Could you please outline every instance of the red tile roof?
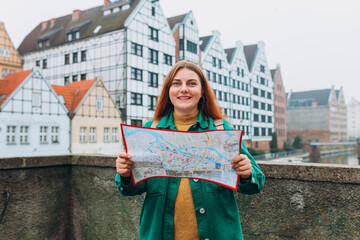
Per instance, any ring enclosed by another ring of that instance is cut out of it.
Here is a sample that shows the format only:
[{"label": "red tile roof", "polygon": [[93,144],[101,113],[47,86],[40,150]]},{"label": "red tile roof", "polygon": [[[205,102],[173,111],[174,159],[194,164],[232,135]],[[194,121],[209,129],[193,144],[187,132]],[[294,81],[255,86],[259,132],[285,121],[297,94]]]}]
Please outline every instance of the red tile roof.
[{"label": "red tile roof", "polygon": [[6,100],[23,81],[23,80],[27,78],[32,71],[33,70],[26,70],[28,71],[23,71],[15,73],[10,73],[2,80],[0,80],[0,96],[2,95],[4,97],[0,97],[0,106],[6,101]]},{"label": "red tile roof", "polygon": [[70,113],[74,111],[95,82],[95,79],[91,80],[88,80],[76,82],[69,84],[65,86],[53,85],[51,85],[57,95],[62,95],[65,101],[65,105],[68,110]]}]

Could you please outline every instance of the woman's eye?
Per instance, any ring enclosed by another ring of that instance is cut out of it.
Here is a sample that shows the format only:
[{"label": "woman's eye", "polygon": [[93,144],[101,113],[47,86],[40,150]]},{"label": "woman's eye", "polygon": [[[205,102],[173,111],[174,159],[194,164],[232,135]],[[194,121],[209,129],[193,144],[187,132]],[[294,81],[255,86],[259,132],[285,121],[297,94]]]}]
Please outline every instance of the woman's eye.
[{"label": "woman's eye", "polygon": [[172,85],[180,85],[180,83],[178,82],[173,82]]},{"label": "woman's eye", "polygon": [[189,85],[194,86],[198,85],[197,84],[196,82],[190,82]]}]

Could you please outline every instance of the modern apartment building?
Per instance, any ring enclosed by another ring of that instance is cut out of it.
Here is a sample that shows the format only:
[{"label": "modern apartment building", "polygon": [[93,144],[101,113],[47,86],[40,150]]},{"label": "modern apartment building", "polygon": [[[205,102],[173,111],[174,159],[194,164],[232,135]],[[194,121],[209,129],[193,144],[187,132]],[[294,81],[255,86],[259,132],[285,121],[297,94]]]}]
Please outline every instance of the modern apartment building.
[{"label": "modern apartment building", "polygon": [[342,89],[336,90],[332,87],[331,89],[314,90],[298,92],[289,92],[287,95],[287,108],[286,112],[287,124],[287,136],[292,139],[297,136],[301,136],[305,142],[329,142],[347,140],[347,117],[346,106]]},{"label": "modern apartment building", "polygon": [[280,65],[278,64],[276,68],[271,70],[272,79],[274,83],[274,123],[275,131],[277,134],[277,140],[278,148],[283,148],[284,144],[287,140],[286,127],[286,94],[285,89],[282,78]]},{"label": "modern apartment building", "polygon": [[347,119],[348,133],[348,137],[350,140],[354,140],[360,138],[360,102],[354,98],[351,98],[351,99],[348,105],[347,106]]},{"label": "modern apartment building", "polygon": [[103,5],[85,10],[76,10],[71,14],[42,22],[26,36],[19,48],[24,61],[24,69],[29,69],[35,66],[41,67],[46,78],[51,84],[64,85],[86,79],[93,79],[98,76],[102,76],[104,84],[115,101],[124,122],[133,125],[141,125],[143,120],[153,116],[158,96],[165,76],[175,61],[175,42],[167,20],[163,14],[159,1],[145,0],[121,0],[110,2],[105,0]]},{"label": "modern apartment building", "polygon": [[0,75],[0,79],[4,79],[8,73],[18,72],[22,70],[22,63],[20,55],[18,51],[14,47],[12,42],[5,28],[5,24],[2,22],[0,22]]}]

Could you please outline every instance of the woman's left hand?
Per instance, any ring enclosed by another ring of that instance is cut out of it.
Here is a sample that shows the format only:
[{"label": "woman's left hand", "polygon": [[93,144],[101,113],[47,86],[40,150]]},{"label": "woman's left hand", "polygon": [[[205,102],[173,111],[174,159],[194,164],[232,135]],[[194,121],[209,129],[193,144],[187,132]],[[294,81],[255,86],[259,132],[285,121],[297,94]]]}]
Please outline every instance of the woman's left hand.
[{"label": "woman's left hand", "polygon": [[245,155],[244,154],[240,154],[231,160],[231,163],[233,169],[234,169],[237,175],[244,179],[250,178],[250,177],[252,174],[252,167],[250,159]]}]

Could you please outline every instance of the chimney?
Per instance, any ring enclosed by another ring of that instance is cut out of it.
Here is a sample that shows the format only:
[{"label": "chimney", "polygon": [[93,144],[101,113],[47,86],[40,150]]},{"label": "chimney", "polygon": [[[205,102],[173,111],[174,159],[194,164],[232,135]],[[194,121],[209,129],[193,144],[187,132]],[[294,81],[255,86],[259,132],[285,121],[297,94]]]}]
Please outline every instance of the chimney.
[{"label": "chimney", "polygon": [[43,21],[45,22],[42,22],[42,27],[41,27],[43,31],[47,26],[48,22],[47,21]]},{"label": "chimney", "polygon": [[111,2],[108,0],[104,0],[104,6],[105,6]]},{"label": "chimney", "polygon": [[74,10],[72,14],[72,20],[74,20],[78,19],[81,13],[81,10]]},{"label": "chimney", "polygon": [[50,20],[50,28],[52,28],[54,26],[56,19],[54,18]]}]

